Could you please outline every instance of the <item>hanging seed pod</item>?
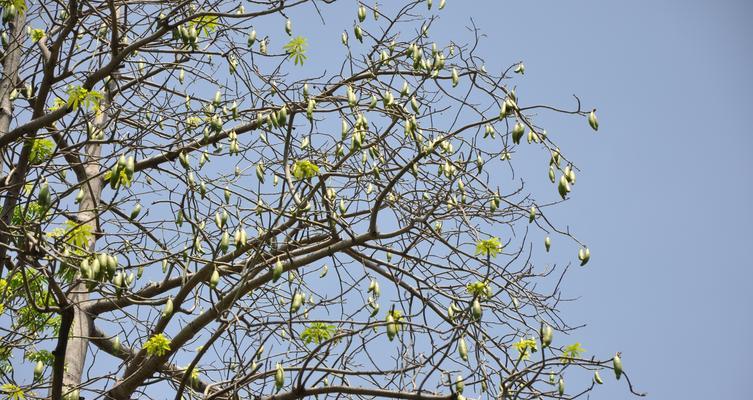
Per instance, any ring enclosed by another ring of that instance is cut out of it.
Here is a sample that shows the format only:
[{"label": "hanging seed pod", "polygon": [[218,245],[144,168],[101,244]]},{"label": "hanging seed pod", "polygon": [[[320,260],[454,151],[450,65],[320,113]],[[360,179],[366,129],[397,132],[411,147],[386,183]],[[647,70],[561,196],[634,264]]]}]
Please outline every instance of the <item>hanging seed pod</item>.
[{"label": "hanging seed pod", "polygon": [[407,81],[404,81],[402,86],[401,89],[400,93],[402,97],[406,97],[409,95],[410,89],[409,85],[408,85]]},{"label": "hanging seed pod", "polygon": [[565,387],[564,379],[561,377],[560,376],[558,383],[558,392],[560,396],[564,395]]},{"label": "hanging seed pod", "polygon": [[362,4],[360,4],[358,10],[358,18],[359,22],[364,22],[364,21],[366,18],[366,9],[364,5]]},{"label": "hanging seed pod", "polygon": [[278,259],[275,263],[272,268],[272,281],[275,282],[280,278],[283,272],[283,266],[282,261]]},{"label": "hanging seed pod", "polygon": [[474,298],[471,309],[472,314],[473,318],[477,321],[480,320],[483,314],[483,310],[478,298]]},{"label": "hanging seed pod", "polygon": [[285,29],[286,33],[290,36],[292,35],[292,21],[288,18],[285,24]]},{"label": "hanging seed pod", "polygon": [[568,181],[572,184],[575,184],[576,180],[576,175],[574,170],[571,166],[567,173],[567,177]]},{"label": "hanging seed pod", "polygon": [[121,342],[119,336],[116,336],[113,340],[113,348],[116,353],[119,353],[121,349]]},{"label": "hanging seed pod", "polygon": [[412,96],[410,103],[411,105],[412,110],[413,108],[414,113],[418,113],[419,109],[419,104],[415,96]]},{"label": "hanging seed pod", "polygon": [[173,306],[174,308],[172,297],[168,297],[168,298],[162,312],[162,317],[166,317],[172,314],[173,312]]},{"label": "hanging seed pod", "polygon": [[462,394],[464,390],[464,380],[462,376],[463,375],[457,375],[456,378],[455,388],[457,393]]},{"label": "hanging seed pod", "polygon": [[369,292],[373,293],[376,298],[380,297],[381,292],[379,284],[375,279],[372,279],[369,286],[368,291]]},{"label": "hanging seed pod", "polygon": [[327,265],[324,265],[321,270],[319,277],[322,278],[326,276],[328,272],[328,268],[329,269]]},{"label": "hanging seed pod", "polygon": [[535,220],[537,212],[537,209],[534,204],[530,207],[529,216],[529,223],[531,223]]},{"label": "hanging seed pod", "polygon": [[44,365],[42,361],[38,360],[33,371],[34,379],[35,381],[39,381],[42,377],[42,376],[44,369]]},{"label": "hanging seed pod", "polygon": [[459,81],[459,77],[457,69],[454,66],[451,73],[452,86],[455,87],[458,85]]},{"label": "hanging seed pod", "polygon": [[570,191],[571,189],[569,183],[564,175],[560,177],[560,178],[558,186],[558,191],[560,195],[564,200]]},{"label": "hanging seed pod", "polygon": [[521,74],[521,75],[525,73],[525,67],[523,63],[521,61],[514,70],[515,73]]},{"label": "hanging seed pod", "polygon": [[222,234],[220,243],[219,248],[222,253],[227,253],[227,252],[229,248],[229,235],[227,231],[225,229]]},{"label": "hanging seed pod", "polygon": [[363,32],[361,27],[359,26],[361,25],[356,25],[354,28],[354,33],[356,37],[359,42],[363,43]]},{"label": "hanging seed pod", "polygon": [[522,137],[524,133],[524,127],[520,122],[516,122],[512,130],[512,137],[513,141],[515,144],[519,144]]},{"label": "hanging seed pod", "polygon": [[76,205],[77,204],[78,204],[83,200],[85,193],[83,189],[80,189],[77,194],[74,201]]},{"label": "hanging seed pod", "polygon": [[599,124],[595,113],[596,109],[594,109],[589,113],[588,120],[589,124],[594,131],[598,131]]},{"label": "hanging seed pod", "polygon": [[316,104],[316,103],[314,99],[309,99],[308,102],[306,114],[308,119],[311,121],[313,118],[313,114]]},{"label": "hanging seed pod", "polygon": [[396,322],[391,312],[388,312],[386,319],[387,324],[386,325],[386,330],[388,337],[388,338],[391,342],[397,334],[398,332],[398,327]]},{"label": "hanging seed pod", "polygon": [[138,216],[141,211],[141,207],[140,203],[137,203],[132,210],[130,214],[130,218],[131,220],[135,220]]},{"label": "hanging seed pod", "polygon": [[46,180],[40,185],[38,201],[39,205],[46,209],[50,205],[51,201],[51,196],[49,188],[49,185]]},{"label": "hanging seed pod", "polygon": [[459,338],[458,347],[458,352],[462,360],[467,362],[468,360],[468,350],[466,341],[464,337]]},{"label": "hanging seed pod", "polygon": [[613,362],[613,366],[615,375],[617,380],[619,380],[621,376],[623,371],[623,367],[620,355],[622,353],[618,352],[614,355]]},{"label": "hanging seed pod", "polygon": [[599,384],[603,384],[603,379],[601,378],[598,370],[596,370],[595,372],[594,370],[594,375],[593,379],[595,383]]},{"label": "hanging seed pod", "polygon": [[440,0],[440,1],[438,9],[441,10],[445,7],[446,3],[446,0]]},{"label": "hanging seed pod", "polygon": [[508,115],[510,110],[509,110],[507,101],[503,101],[501,106],[500,109],[499,118],[500,120],[504,120]]},{"label": "hanging seed pod", "polygon": [[429,10],[431,9],[433,4],[433,0],[427,0],[427,9]]},{"label": "hanging seed pod", "polygon": [[542,344],[542,348],[550,346],[552,342],[553,338],[553,330],[551,326],[542,321],[540,331],[540,337]]},{"label": "hanging seed pod", "polygon": [[276,368],[275,377],[275,381],[276,389],[278,392],[281,390],[285,383],[284,370],[281,364],[278,361]]},{"label": "hanging seed pod", "polygon": [[551,245],[551,240],[549,236],[546,236],[544,242],[546,251],[549,252]]},{"label": "hanging seed pod", "polygon": [[252,47],[256,40],[257,34],[255,30],[256,29],[252,29],[248,36],[247,43],[249,49]]},{"label": "hanging seed pod", "polygon": [[555,183],[556,179],[554,167],[550,165],[548,175],[551,182],[554,183]]},{"label": "hanging seed pod", "polygon": [[590,258],[590,252],[589,248],[588,249],[587,247],[579,249],[578,256],[578,258],[581,262],[581,266],[585,265],[589,260]]},{"label": "hanging seed pod", "polygon": [[304,299],[304,295],[296,291],[296,292],[293,297],[290,308],[290,314],[294,314],[299,310],[303,303]]},{"label": "hanging seed pod", "polygon": [[344,31],[341,35],[341,41],[343,45],[347,46],[348,44],[348,37],[347,32]]}]

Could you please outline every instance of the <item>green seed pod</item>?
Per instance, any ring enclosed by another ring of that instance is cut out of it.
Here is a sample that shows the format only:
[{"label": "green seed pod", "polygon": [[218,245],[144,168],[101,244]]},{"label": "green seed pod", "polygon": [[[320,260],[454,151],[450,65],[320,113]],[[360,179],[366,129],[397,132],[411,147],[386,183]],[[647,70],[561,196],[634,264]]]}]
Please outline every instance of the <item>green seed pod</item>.
[{"label": "green seed pod", "polygon": [[361,4],[358,9],[358,18],[359,22],[364,22],[364,21],[366,17],[366,10],[365,6]]},{"label": "green seed pod", "polygon": [[483,314],[483,310],[478,298],[474,298],[471,309],[473,317],[476,320],[480,320]]},{"label": "green seed pod", "polygon": [[348,44],[348,37],[347,32],[344,31],[341,35],[341,41],[343,45],[347,46]]},{"label": "green seed pod", "polygon": [[248,36],[247,42],[248,48],[251,48],[255,42],[256,40],[257,34],[255,30],[256,29],[252,29]]},{"label": "green seed pod", "polygon": [[276,368],[275,377],[275,381],[276,389],[277,391],[281,390],[285,383],[284,370],[281,364],[278,361]]},{"label": "green seed pod", "polygon": [[565,390],[565,386],[564,379],[561,377],[560,376],[558,383],[558,392],[561,397],[563,395]]},{"label": "green seed pod", "polygon": [[446,0],[440,0],[440,1],[438,9],[441,10],[445,7],[446,3]]},{"label": "green seed pod", "polygon": [[603,382],[602,378],[601,378],[598,370],[596,370],[595,372],[594,370],[594,375],[593,379],[595,383],[599,384],[603,384]]},{"label": "green seed pod", "polygon": [[415,96],[413,96],[410,101],[411,107],[415,113],[418,113],[419,109],[419,104]]},{"label": "green seed pod", "polygon": [[372,279],[369,286],[368,291],[369,292],[373,293],[376,298],[378,298],[379,297],[381,292],[380,289],[379,283],[374,279]]},{"label": "green seed pod", "polygon": [[361,27],[359,26],[361,25],[356,25],[354,28],[354,33],[358,41],[362,43],[363,41],[363,32]]},{"label": "green seed pod", "polygon": [[451,73],[452,86],[455,87],[458,85],[459,81],[459,76],[456,68],[454,66]]},{"label": "green seed pod", "polygon": [[570,168],[567,173],[567,177],[568,181],[572,184],[575,184],[576,180],[576,177],[575,172],[573,168]]},{"label": "green seed pod", "polygon": [[77,194],[74,201],[76,205],[77,204],[78,204],[83,200],[85,193],[83,189],[80,189]]},{"label": "green seed pod", "polygon": [[136,219],[141,211],[141,207],[140,203],[137,203],[132,210],[130,215],[130,219],[132,220]]},{"label": "green seed pod", "polygon": [[296,291],[296,292],[293,297],[290,308],[290,314],[294,314],[299,310],[303,303],[304,299],[304,295]]},{"label": "green seed pod", "polygon": [[40,380],[42,376],[44,369],[44,365],[42,361],[38,360],[33,371],[34,379],[36,381]]},{"label": "green seed pod", "polygon": [[552,342],[553,338],[553,328],[544,322],[542,320],[540,331],[540,337],[542,344],[542,348],[550,346]]},{"label": "green seed pod", "polygon": [[407,81],[404,81],[402,86],[401,89],[400,93],[402,97],[406,97],[409,95],[410,89],[409,85],[408,85]]},{"label": "green seed pod", "polygon": [[551,245],[551,241],[550,237],[547,236],[544,241],[545,245],[546,251],[549,252]]},{"label": "green seed pod", "polygon": [[595,113],[596,109],[594,109],[589,113],[588,120],[589,124],[594,131],[598,131],[599,124]]},{"label": "green seed pod", "polygon": [[118,267],[118,260],[115,256],[108,254],[106,256],[108,270],[113,271],[115,271]]},{"label": "green seed pod", "polygon": [[283,272],[283,266],[282,261],[278,259],[275,263],[272,268],[272,281],[275,282],[280,278]]},{"label": "green seed pod", "polygon": [[522,62],[518,64],[514,71],[516,73],[521,74],[521,75],[525,73],[525,67],[523,63]]},{"label": "green seed pod", "polygon": [[186,152],[181,151],[178,156],[180,163],[185,169],[189,169],[190,167],[190,165],[186,154],[184,153]]},{"label": "green seed pod", "polygon": [[462,337],[461,337],[458,342],[458,352],[460,356],[463,361],[468,361],[468,350],[466,340]]},{"label": "green seed pod", "polygon": [[529,216],[529,223],[531,223],[535,220],[537,212],[537,209],[534,204],[530,207]]},{"label": "green seed pod", "polygon": [[578,256],[578,258],[581,262],[581,266],[585,265],[589,260],[590,258],[590,252],[589,248],[588,249],[587,247],[579,249]]},{"label": "green seed pod", "polygon": [[524,133],[524,127],[520,122],[516,122],[512,130],[512,137],[513,141],[515,144],[519,144],[522,137]]},{"label": "green seed pod", "polygon": [[555,183],[556,179],[554,167],[550,165],[548,175],[551,182],[554,183]]},{"label": "green seed pod", "polygon": [[104,269],[100,264],[99,260],[95,257],[91,263],[91,273],[92,279],[99,278]]},{"label": "green seed pod", "polygon": [[286,33],[290,36],[292,35],[292,21],[288,18],[285,24],[285,29]]},{"label": "green seed pod", "polygon": [[620,355],[622,353],[618,352],[614,355],[613,362],[613,366],[615,375],[617,380],[619,380],[621,376],[623,371],[623,367]]},{"label": "green seed pod", "polygon": [[387,324],[386,325],[386,329],[388,337],[388,338],[391,342],[397,334],[398,332],[398,327],[396,322],[392,314],[388,312],[386,319]]},{"label": "green seed pod", "polygon": [[503,101],[501,106],[500,109],[499,118],[500,120],[504,120],[508,115],[510,110],[509,110],[507,101]]},{"label": "green seed pod", "polygon": [[463,375],[457,375],[456,378],[455,388],[457,393],[462,394],[464,390],[464,380],[462,376]]},{"label": "green seed pod", "polygon": [[43,208],[45,208],[49,206],[51,202],[51,197],[50,193],[49,186],[46,180],[40,185],[40,188],[38,202]]},{"label": "green seed pod", "polygon": [[121,342],[119,336],[116,336],[113,340],[113,348],[116,353],[120,352],[121,348]]},{"label": "green seed pod", "polygon": [[560,177],[560,178],[558,186],[558,191],[560,195],[564,200],[570,191],[570,187],[569,183],[564,175]]},{"label": "green seed pod", "polygon": [[220,275],[217,269],[215,268],[214,268],[210,278],[209,281],[209,286],[212,288],[216,288],[217,284],[218,284],[220,279]]},{"label": "green seed pod", "polygon": [[173,312],[173,306],[174,308],[172,297],[168,297],[168,298],[163,309],[162,316],[162,317],[166,317],[172,314]]},{"label": "green seed pod", "polygon": [[316,104],[315,100],[313,99],[309,99],[308,102],[306,114],[308,119],[311,120],[313,119],[313,114]]}]

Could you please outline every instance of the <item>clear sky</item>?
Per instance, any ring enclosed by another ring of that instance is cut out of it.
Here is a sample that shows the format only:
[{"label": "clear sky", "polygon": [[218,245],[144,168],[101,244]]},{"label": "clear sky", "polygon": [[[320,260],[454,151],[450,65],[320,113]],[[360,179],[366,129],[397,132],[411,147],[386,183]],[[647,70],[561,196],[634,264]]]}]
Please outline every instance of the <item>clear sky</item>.
[{"label": "clear sky", "polygon": [[[560,207],[558,214],[593,251],[587,269],[574,269],[565,284],[565,294],[580,299],[566,305],[566,319],[573,324],[588,323],[575,336],[591,354],[606,355],[622,350],[625,367],[638,388],[656,399],[741,399],[751,371],[753,314],[753,263],[750,259],[753,181],[750,128],[753,124],[753,1],[645,0],[621,1],[587,0],[566,1],[448,0],[446,12],[441,13],[441,36],[467,35],[471,19],[487,35],[478,50],[489,70],[498,71],[522,59],[527,69],[517,93],[542,103],[570,107],[576,93],[587,106],[597,106],[601,127],[594,135],[581,119],[556,118],[545,127],[569,136],[560,143],[581,169],[573,199]],[[341,59],[342,49],[336,41],[343,27],[349,27],[356,7],[324,6],[326,27],[307,10],[309,18],[294,17],[297,32],[312,38],[309,69],[319,65],[337,68],[330,56]],[[592,394],[592,398],[631,399],[622,380],[620,385],[605,385]]]},{"label": "clear sky", "polygon": [[[482,49],[489,66],[523,60],[527,66],[524,90],[527,95],[553,103],[568,104],[566,96],[574,93],[598,109],[601,125],[598,135],[574,134],[565,146],[582,169],[574,199],[563,206],[575,232],[594,249],[589,271],[570,274],[565,293],[582,296],[568,307],[568,321],[589,323],[578,335],[585,348],[598,354],[619,349],[634,381],[654,399],[743,399],[748,387],[753,355],[753,263],[750,259],[753,181],[750,129],[753,123],[753,2],[684,0],[662,1],[473,1],[474,7],[458,7],[458,1],[449,1],[449,16],[462,25],[471,17],[489,35]],[[592,398],[630,398],[624,389],[605,384]],[[502,37],[513,36],[500,45]]]}]

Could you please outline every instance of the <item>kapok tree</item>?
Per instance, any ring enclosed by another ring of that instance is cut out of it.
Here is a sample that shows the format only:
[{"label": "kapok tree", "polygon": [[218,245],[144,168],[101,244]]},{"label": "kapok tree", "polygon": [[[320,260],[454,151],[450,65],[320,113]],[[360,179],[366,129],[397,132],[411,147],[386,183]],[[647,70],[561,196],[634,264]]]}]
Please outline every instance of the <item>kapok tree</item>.
[{"label": "kapok tree", "polygon": [[[572,398],[589,392],[613,374],[633,391],[618,354],[587,356],[558,311],[561,279],[570,264],[541,267],[530,257],[558,245],[585,266],[591,256],[588,248],[546,213],[570,195],[577,168],[533,117],[548,112],[583,119],[583,131],[598,130],[595,112],[582,109],[578,98],[572,110],[536,104],[513,89],[525,70],[519,61],[497,75],[487,70],[475,50],[479,31],[471,30],[472,42],[435,43],[431,30],[445,7],[460,7],[460,2],[422,0],[387,4],[325,1],[172,1],[2,0],[2,79],[0,83],[0,309],[0,388],[7,398],[132,398],[291,399],[311,396],[432,400],[484,397],[505,399]],[[296,32],[295,12],[323,18],[338,6],[354,12],[342,35],[329,41],[344,57],[320,74],[303,66],[317,50]],[[551,180],[551,189],[534,195],[513,172],[521,150],[541,155],[541,167],[530,180]]]}]

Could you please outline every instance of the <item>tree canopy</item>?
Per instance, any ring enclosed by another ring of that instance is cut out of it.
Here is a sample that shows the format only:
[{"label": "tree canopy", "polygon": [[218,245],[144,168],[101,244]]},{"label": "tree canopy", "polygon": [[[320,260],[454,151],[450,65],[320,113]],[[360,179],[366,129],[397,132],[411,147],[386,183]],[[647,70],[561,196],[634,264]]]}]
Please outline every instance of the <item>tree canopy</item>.
[{"label": "tree canopy", "polygon": [[[556,144],[567,138],[548,133],[536,120],[544,112],[582,120],[583,134],[599,130],[596,114],[576,97],[571,108],[538,104],[515,89],[526,68],[517,60],[495,73],[478,52],[481,28],[469,28],[470,39],[437,43],[431,29],[448,8],[462,6],[460,1],[355,2],[327,0],[261,1],[190,0],[176,2],[79,0],[39,2],[2,0],[2,77],[0,87],[0,392],[7,398],[295,399],[310,396],[434,400],[484,397],[504,399],[571,398],[583,395],[614,376],[635,394],[618,354],[588,354],[560,312],[562,278],[573,262],[586,267],[591,255],[588,246],[547,214],[575,190],[577,166]],[[341,21],[343,33],[326,40],[342,55],[322,72],[306,68],[319,50],[297,30],[296,11],[321,19],[334,7],[352,9],[353,21]],[[524,146],[540,159],[540,173],[514,169]],[[553,247],[567,248],[572,257],[553,264],[535,262]],[[549,191],[534,194],[525,183],[529,180],[545,181]]]}]

